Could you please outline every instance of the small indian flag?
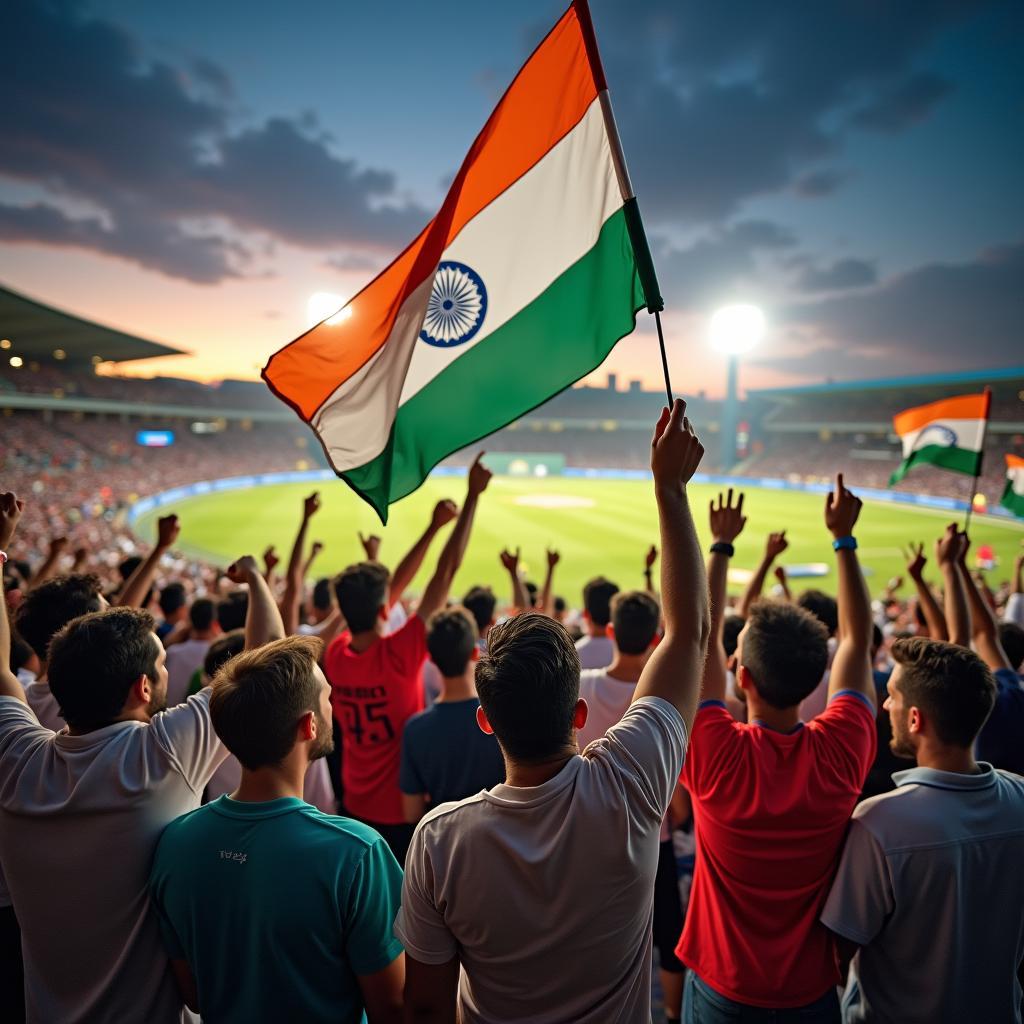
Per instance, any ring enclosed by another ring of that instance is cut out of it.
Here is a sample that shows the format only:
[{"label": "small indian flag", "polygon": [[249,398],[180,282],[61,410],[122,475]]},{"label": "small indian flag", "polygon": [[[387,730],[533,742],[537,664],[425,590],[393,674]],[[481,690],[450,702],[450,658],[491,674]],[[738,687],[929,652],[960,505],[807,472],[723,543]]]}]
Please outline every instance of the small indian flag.
[{"label": "small indian flag", "polygon": [[633,194],[623,162],[586,3],[576,0],[521,69],[470,150],[437,216],[395,261],[341,309],[273,356],[262,373],[266,383],[314,429],[335,471],[386,519],[389,504],[414,491],[441,459],[510,423],[598,367],[619,339],[634,330],[636,312],[659,300]]},{"label": "small indian flag", "polygon": [[1024,517],[1024,458],[1011,454],[1006,454],[1007,480],[1005,489],[1001,499],[1001,505],[1013,512],[1017,516]]},{"label": "small indian flag", "polygon": [[890,485],[897,483],[915,466],[926,464],[973,476],[980,475],[982,454],[991,400],[991,392],[987,389],[981,394],[957,396],[907,410],[894,417],[894,428],[901,440],[903,460],[890,479]]}]

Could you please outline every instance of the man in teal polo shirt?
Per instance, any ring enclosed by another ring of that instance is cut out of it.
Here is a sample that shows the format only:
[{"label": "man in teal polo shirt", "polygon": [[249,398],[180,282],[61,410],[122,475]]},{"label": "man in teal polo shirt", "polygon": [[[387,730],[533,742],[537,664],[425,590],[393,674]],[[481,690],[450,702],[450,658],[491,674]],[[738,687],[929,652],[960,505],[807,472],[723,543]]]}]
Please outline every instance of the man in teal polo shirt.
[{"label": "man in teal polo shirt", "polygon": [[314,637],[294,636],[237,656],[222,669],[213,683],[211,715],[216,733],[244,767],[238,790],[174,821],[162,835],[152,870],[151,894],[160,918],[166,948],[187,1003],[209,1024],[268,1021],[351,1022],[394,1022],[401,1020],[404,954],[391,929],[400,903],[402,872],[387,846],[374,830],[350,819],[324,814],[301,800],[307,764],[331,751],[332,737],[329,686],[317,663],[322,644]]}]

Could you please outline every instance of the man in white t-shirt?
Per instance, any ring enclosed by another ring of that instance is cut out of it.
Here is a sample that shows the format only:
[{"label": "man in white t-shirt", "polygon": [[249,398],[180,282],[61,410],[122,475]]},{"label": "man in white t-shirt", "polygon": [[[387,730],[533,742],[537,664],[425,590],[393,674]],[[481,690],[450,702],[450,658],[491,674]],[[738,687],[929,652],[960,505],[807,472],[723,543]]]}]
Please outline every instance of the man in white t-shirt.
[{"label": "man in white t-shirt", "polygon": [[196,671],[201,668],[210,645],[220,632],[216,617],[216,607],[213,601],[207,598],[199,598],[194,601],[188,611],[190,630],[188,639],[168,647],[166,662],[168,677],[168,692],[167,703],[169,707],[174,707],[186,700],[192,678]]},{"label": "man in white t-shirt", "polygon": [[480,727],[496,735],[506,761],[507,783],[457,803],[443,804],[421,819],[408,853],[402,905],[395,927],[407,954],[406,1010],[419,1022],[453,1021],[457,1000],[463,1024],[499,1020],[587,1024],[650,1020],[652,899],[661,823],[682,766],[688,725],[694,716],[709,627],[707,584],[685,489],[704,452],[677,403],[660,418],[651,451],[663,547],[662,583],[666,634],[645,668],[625,716],[580,756],[575,732],[586,724],[587,704],[579,698],[579,658],[566,630],[547,616],[527,612],[493,628],[477,671]]},{"label": "man in white t-shirt", "polygon": [[602,577],[597,577],[586,584],[583,591],[584,603],[584,619],[587,629],[587,634],[575,643],[582,669],[601,669],[610,665],[614,654],[614,644],[608,633],[611,616],[610,602],[619,589],[616,584]]}]

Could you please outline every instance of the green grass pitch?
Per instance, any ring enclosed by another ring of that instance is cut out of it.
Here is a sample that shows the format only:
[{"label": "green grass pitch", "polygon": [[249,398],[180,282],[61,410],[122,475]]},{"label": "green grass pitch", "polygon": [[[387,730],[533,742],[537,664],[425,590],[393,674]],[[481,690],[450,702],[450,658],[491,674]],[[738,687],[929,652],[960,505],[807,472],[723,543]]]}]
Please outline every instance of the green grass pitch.
[{"label": "green grass pitch", "polygon": [[[605,574],[624,588],[641,587],[644,553],[659,538],[651,482],[550,477],[542,480],[495,477],[482,498],[468,552],[452,593],[459,595],[475,583],[491,584],[503,598],[509,587],[498,557],[503,547],[522,548],[522,564],[530,580],[543,583],[546,546],[556,547],[564,557],[556,570],[555,591],[578,608],[583,584],[593,575]],[[381,560],[392,567],[424,529],[435,501],[447,497],[461,502],[465,485],[461,478],[434,477],[391,510],[390,524],[382,531],[374,513],[341,482],[268,486],[242,491],[212,493],[184,501],[174,508],[183,523],[179,545],[185,552],[225,565],[243,553],[259,554],[272,542],[286,560],[295,533],[304,496],[318,488],[324,505],[311,524],[308,540],[321,539],[326,546],[312,572],[316,576],[332,574],[363,557],[356,531],[382,534]],[[731,590],[741,590],[740,574],[756,566],[768,531],[786,529],[791,545],[780,561],[784,566],[825,562],[830,572],[818,580],[793,579],[794,591],[813,585],[833,593],[836,585],[833,556],[822,518],[824,496],[754,489],[746,495],[747,526],[737,545]],[[856,530],[872,593],[880,593],[891,576],[905,574],[900,545],[925,540],[928,552],[952,514],[897,505],[868,503]],[[1000,564],[990,576],[994,583],[1007,578],[1024,538],[1024,523],[981,517],[972,528],[974,547],[991,544]],[[690,489],[698,531],[705,546],[710,543],[706,508],[717,487],[693,484]],[[433,547],[412,590],[420,591],[441,549],[446,531]],[[141,537],[152,541],[158,512],[141,517],[135,526]],[[933,561],[926,572],[937,579]]]}]

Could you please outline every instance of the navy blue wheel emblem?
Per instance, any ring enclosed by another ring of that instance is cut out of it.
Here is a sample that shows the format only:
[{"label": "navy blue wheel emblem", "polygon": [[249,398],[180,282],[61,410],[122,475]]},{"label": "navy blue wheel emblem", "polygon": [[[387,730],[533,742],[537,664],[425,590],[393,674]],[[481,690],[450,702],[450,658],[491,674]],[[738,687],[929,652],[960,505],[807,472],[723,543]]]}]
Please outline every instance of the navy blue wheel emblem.
[{"label": "navy blue wheel emblem", "polygon": [[476,335],[482,325],[487,309],[487,293],[482,279],[471,267],[458,262],[446,261],[439,264],[420,334],[422,341],[437,347],[448,348],[466,343]]}]

